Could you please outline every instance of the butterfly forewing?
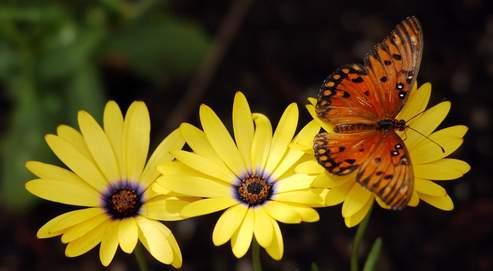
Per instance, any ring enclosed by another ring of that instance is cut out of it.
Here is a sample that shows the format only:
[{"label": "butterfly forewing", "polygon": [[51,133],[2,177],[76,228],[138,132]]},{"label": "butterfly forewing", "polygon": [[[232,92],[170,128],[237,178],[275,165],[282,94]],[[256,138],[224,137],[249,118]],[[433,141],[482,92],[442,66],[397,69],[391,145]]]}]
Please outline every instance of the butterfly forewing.
[{"label": "butterfly forewing", "polygon": [[392,118],[396,116],[407,99],[416,79],[421,59],[423,44],[420,24],[415,17],[409,17],[398,24],[388,37],[374,47],[364,60],[364,65],[354,64],[341,66],[324,81],[319,92],[316,111],[320,118],[334,125],[342,123],[361,122],[372,122],[385,118]]},{"label": "butterfly forewing", "polygon": [[374,84],[371,82],[365,67],[357,64],[343,66],[339,68],[326,79],[322,85],[319,93],[316,108],[316,112],[321,119],[336,125],[342,123],[373,121],[377,119],[378,116],[383,114],[382,106],[380,105]]},{"label": "butterfly forewing", "polygon": [[356,181],[374,193],[385,203],[393,209],[399,210],[407,206],[412,194],[414,183],[414,178],[412,166],[407,149],[402,140],[393,130],[385,133],[374,133],[371,138],[367,138],[373,142],[377,142],[370,154],[359,167],[356,176]]},{"label": "butterfly forewing", "polygon": [[418,21],[415,17],[409,17],[398,24],[391,34],[373,48],[364,60],[365,66],[367,68],[370,80],[374,85],[376,89],[383,106],[384,114],[379,116],[381,118],[394,118],[401,109],[414,85],[419,69],[421,60],[423,45],[423,39],[420,25]]}]

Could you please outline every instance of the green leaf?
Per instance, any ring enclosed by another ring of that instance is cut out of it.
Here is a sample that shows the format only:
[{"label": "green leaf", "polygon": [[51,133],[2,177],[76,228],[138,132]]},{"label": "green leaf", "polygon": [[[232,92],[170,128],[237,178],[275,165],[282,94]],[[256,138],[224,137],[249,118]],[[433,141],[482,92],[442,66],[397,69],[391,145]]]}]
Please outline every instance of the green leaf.
[{"label": "green leaf", "polygon": [[373,271],[379,258],[381,252],[382,244],[382,240],[381,238],[377,238],[373,244],[371,249],[369,253],[363,269],[363,271]]},{"label": "green leaf", "polygon": [[98,120],[101,120],[105,97],[97,72],[96,68],[89,64],[84,65],[75,73],[64,91],[65,102],[63,111],[66,116],[68,116],[70,125],[76,125],[76,118],[78,110],[86,110]]},{"label": "green leaf", "polygon": [[88,59],[92,58],[103,36],[103,31],[89,27],[81,28],[70,23],[66,23],[50,36],[45,37],[39,61],[38,70],[39,76],[45,80],[57,79],[65,77],[78,72],[80,66],[85,65]]},{"label": "green leaf", "polygon": [[197,26],[170,16],[165,17],[149,18],[141,18],[134,21],[125,28],[109,37],[106,55],[111,58],[119,59],[142,76],[146,77],[153,80],[162,82],[174,77],[187,75],[195,71],[196,68],[208,50],[211,43],[209,37]]}]

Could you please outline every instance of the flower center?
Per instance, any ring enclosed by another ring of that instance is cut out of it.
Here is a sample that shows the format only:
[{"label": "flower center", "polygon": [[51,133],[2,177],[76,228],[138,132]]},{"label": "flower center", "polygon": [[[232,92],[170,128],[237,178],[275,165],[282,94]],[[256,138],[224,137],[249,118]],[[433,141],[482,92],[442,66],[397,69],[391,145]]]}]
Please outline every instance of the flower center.
[{"label": "flower center", "polygon": [[104,203],[104,208],[109,215],[114,219],[122,219],[135,216],[138,214],[143,203],[142,196],[142,192],[138,184],[136,184],[124,181],[112,185],[104,195],[103,197]]},{"label": "flower center", "polygon": [[235,186],[235,193],[238,199],[244,203],[250,206],[255,206],[260,205],[271,198],[273,191],[273,184],[268,181],[264,177],[255,175],[248,175],[241,179],[240,178],[239,184]]}]

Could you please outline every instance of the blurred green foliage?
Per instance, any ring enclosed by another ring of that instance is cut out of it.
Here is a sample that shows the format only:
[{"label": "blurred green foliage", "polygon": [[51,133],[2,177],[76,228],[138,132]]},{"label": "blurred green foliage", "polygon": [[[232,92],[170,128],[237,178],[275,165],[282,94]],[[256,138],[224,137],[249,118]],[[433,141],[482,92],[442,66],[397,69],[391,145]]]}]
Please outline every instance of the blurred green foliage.
[{"label": "blurred green foliage", "polygon": [[172,15],[166,1],[132,1],[114,0],[92,1],[1,1],[0,6],[0,90],[5,91],[11,105],[9,112],[1,111],[8,117],[8,128],[0,134],[0,166],[1,195],[7,208],[27,208],[35,199],[24,190],[24,184],[31,176],[23,166],[27,160],[54,161],[43,139],[45,133],[54,133],[58,124],[65,123],[76,125],[76,112],[83,108],[99,119],[105,102],[105,92],[102,88],[100,65],[106,61],[118,63],[152,82],[162,85],[177,77],[185,78],[193,72],[210,46],[210,39],[205,32],[192,23]]}]

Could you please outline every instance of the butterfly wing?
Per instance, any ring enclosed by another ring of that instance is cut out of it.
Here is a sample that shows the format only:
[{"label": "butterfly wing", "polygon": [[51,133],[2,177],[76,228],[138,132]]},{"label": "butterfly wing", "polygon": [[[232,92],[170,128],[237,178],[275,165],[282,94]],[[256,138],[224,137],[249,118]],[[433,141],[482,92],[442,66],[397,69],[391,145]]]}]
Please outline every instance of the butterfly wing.
[{"label": "butterfly wing", "polygon": [[371,123],[384,118],[394,118],[403,106],[416,80],[422,55],[423,41],[420,24],[415,17],[409,17],[398,24],[388,37],[374,47],[364,60],[364,66],[358,64],[346,65],[339,68],[324,81],[319,92],[316,111],[320,118],[335,125],[345,123]]},{"label": "butterfly wing", "polygon": [[333,174],[341,176],[349,174],[356,171],[356,181],[378,196],[379,198],[393,209],[401,209],[405,207],[411,198],[414,182],[413,170],[408,152],[401,138],[394,131],[382,132],[377,130],[348,134],[328,133],[324,132],[317,135],[314,141],[314,150],[315,156],[320,165]]},{"label": "butterfly wing", "polygon": [[411,198],[414,187],[414,178],[412,166],[408,151],[402,139],[392,130],[387,132],[376,132],[373,136],[372,141],[378,141],[377,145],[371,153],[359,167],[356,176],[356,181],[374,193],[385,203],[393,209],[398,210],[403,209],[408,203]]},{"label": "butterfly wing", "polygon": [[384,113],[383,117],[388,118],[394,118],[401,109],[414,85],[419,69],[422,55],[423,45],[423,39],[421,27],[419,21],[414,17],[408,17],[398,24],[392,32],[380,43],[375,46],[364,60],[370,79],[377,89],[378,99],[383,107]]},{"label": "butterfly wing", "polygon": [[329,133],[325,132],[319,133],[314,140],[314,154],[318,162],[328,171],[333,174],[341,176],[349,174],[358,168],[368,159],[378,143],[377,139],[374,135],[377,131],[369,131],[350,134]]}]

